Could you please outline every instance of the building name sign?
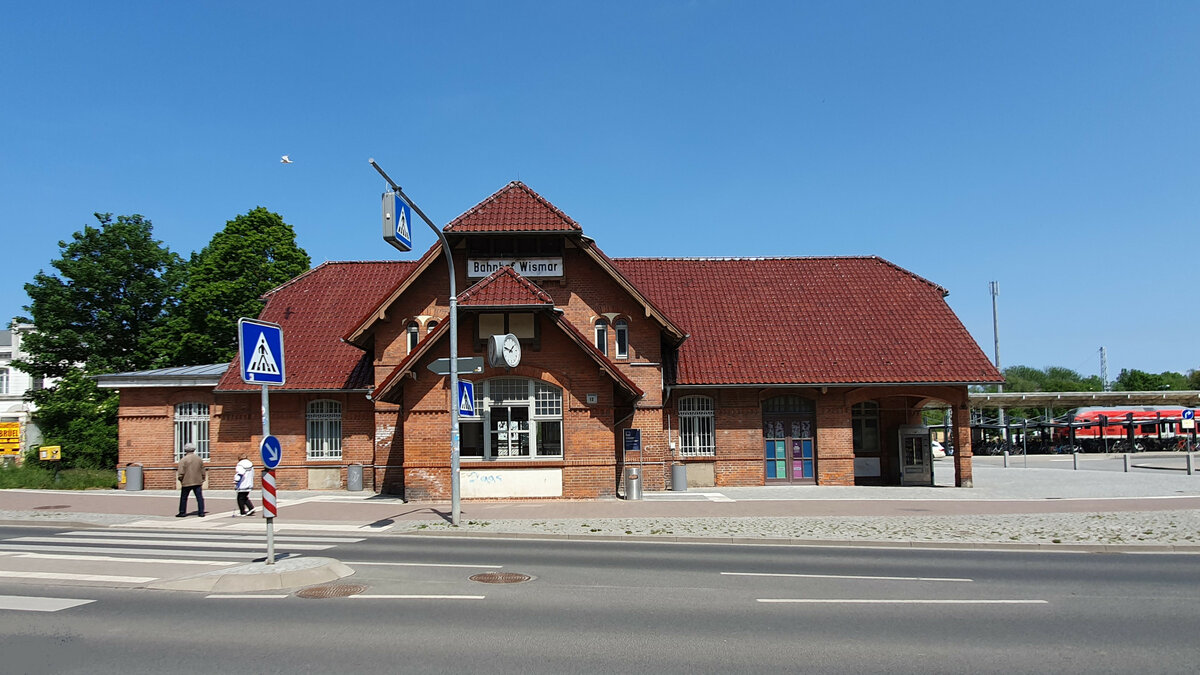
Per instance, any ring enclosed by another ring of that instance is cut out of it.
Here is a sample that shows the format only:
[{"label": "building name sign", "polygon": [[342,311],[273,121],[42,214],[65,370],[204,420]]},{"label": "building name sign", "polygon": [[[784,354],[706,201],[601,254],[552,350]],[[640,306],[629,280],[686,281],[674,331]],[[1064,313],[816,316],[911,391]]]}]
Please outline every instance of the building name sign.
[{"label": "building name sign", "polygon": [[490,258],[486,259],[468,259],[468,277],[484,278],[506,266],[511,266],[517,273],[527,277],[563,277],[563,258]]}]

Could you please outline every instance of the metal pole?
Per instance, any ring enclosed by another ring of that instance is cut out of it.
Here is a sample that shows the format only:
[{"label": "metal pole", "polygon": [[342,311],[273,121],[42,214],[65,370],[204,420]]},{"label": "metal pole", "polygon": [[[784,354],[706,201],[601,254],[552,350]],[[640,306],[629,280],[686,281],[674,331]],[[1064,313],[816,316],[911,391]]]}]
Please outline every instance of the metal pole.
[{"label": "metal pole", "polygon": [[[265,440],[270,434],[269,397],[267,385],[263,384],[261,389],[262,431],[262,436]],[[267,553],[266,564],[272,566],[275,562],[273,522],[274,518],[269,514],[264,505],[264,514],[266,514]],[[264,467],[264,473],[269,470]]]},{"label": "metal pole", "polygon": [[452,525],[458,527],[460,518],[460,423],[458,411],[458,326],[455,270],[451,248],[444,234],[383,170],[372,158],[369,162],[401,198],[409,205],[437,236],[442,246],[448,268],[449,280],[450,344],[450,355],[451,446]]},{"label": "metal pole", "polygon": [[[1000,295],[1000,282],[996,281],[989,281],[988,286],[991,292],[991,335],[994,340],[996,349],[996,370],[1000,370],[1000,317],[996,312],[996,295]],[[1001,383],[996,385],[996,393],[1004,394],[1004,384]],[[1004,423],[1004,408],[1000,407],[1000,423],[1002,427]],[[1004,441],[1008,441],[1008,427],[1003,429]]]}]

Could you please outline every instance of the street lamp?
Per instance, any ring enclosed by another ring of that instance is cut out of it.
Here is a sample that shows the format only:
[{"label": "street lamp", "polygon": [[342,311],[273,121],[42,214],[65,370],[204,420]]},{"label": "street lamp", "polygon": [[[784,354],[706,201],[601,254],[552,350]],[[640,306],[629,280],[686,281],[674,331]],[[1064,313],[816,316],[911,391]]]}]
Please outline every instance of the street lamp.
[{"label": "street lamp", "polygon": [[451,451],[452,525],[458,527],[460,517],[460,427],[458,397],[458,325],[455,270],[451,248],[444,234],[381,168],[372,158],[369,162],[391,187],[395,192],[433,231],[440,241],[447,263],[449,278],[449,303],[450,323],[449,334],[450,346],[449,361],[450,365],[451,419]]}]

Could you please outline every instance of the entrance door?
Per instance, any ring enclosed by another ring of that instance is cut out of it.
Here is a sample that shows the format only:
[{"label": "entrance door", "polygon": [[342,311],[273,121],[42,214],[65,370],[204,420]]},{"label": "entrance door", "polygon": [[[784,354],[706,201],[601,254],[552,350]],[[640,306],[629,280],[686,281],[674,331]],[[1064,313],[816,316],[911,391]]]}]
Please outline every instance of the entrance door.
[{"label": "entrance door", "polygon": [[795,396],[782,396],[766,400],[763,404],[764,416],[764,442],[765,480],[769,483],[815,483],[815,406],[812,401]]}]

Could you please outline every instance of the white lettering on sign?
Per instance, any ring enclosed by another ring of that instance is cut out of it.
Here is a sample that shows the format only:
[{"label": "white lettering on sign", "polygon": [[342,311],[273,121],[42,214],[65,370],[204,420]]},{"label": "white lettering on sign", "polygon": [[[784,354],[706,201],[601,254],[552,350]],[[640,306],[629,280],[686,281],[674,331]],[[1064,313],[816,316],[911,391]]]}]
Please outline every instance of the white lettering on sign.
[{"label": "white lettering on sign", "polygon": [[529,258],[507,259],[494,258],[492,259],[468,259],[468,277],[482,278],[494,273],[506,266],[512,267],[517,273],[527,277],[563,277],[563,258]]}]

